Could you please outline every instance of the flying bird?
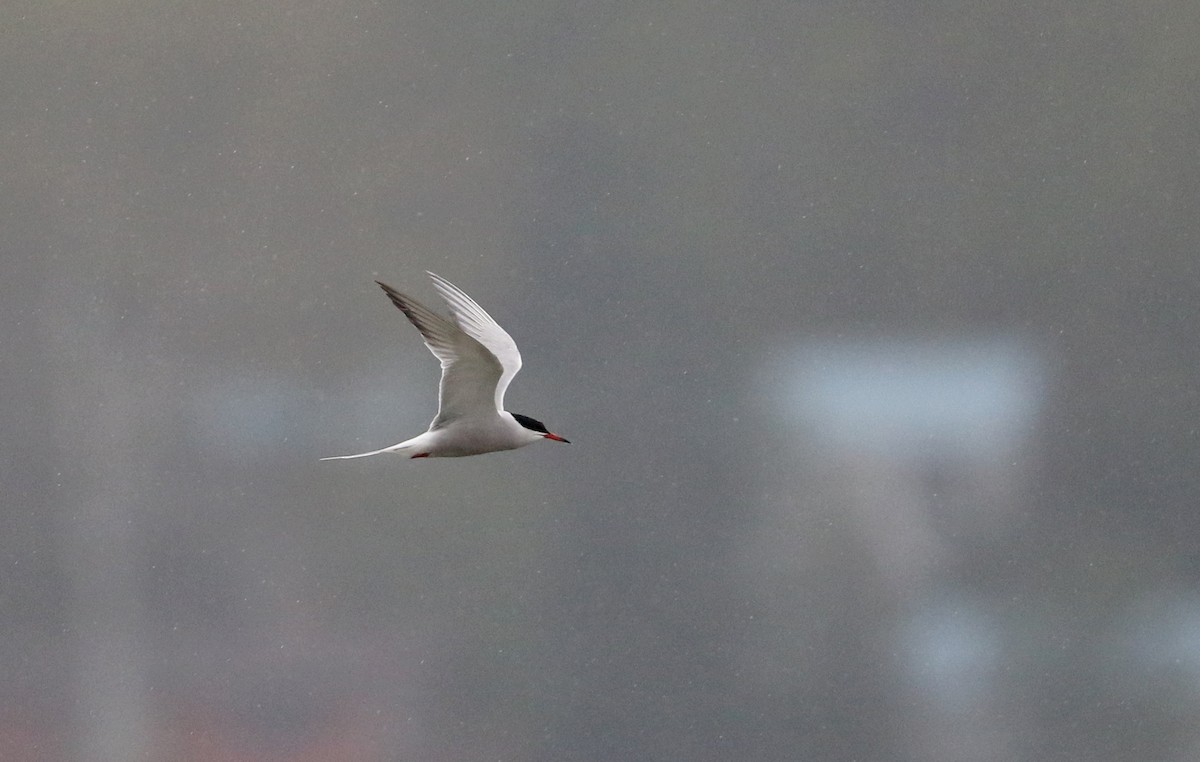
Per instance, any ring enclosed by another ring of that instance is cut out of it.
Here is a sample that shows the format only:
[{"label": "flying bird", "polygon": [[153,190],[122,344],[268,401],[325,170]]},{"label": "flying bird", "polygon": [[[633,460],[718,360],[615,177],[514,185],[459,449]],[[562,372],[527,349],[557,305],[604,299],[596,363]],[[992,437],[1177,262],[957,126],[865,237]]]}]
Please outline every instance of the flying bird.
[{"label": "flying bird", "polygon": [[436,290],[449,307],[453,319],[448,319],[381,282],[375,281],[421,334],[426,345],[442,365],[438,412],[426,432],[392,446],[359,454],[328,457],[320,460],[351,459],[386,453],[400,453],[412,458],[467,456],[517,448],[545,439],[569,444],[567,439],[551,432],[537,419],[503,410],[504,393],[522,365],[520,353],[512,337],[467,294],[442,277],[428,271]]}]

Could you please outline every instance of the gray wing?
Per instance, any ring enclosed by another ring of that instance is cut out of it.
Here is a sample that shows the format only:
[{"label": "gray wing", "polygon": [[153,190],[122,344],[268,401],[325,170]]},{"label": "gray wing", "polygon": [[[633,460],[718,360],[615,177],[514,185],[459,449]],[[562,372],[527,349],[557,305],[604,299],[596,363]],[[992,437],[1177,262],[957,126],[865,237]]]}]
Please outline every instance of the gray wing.
[{"label": "gray wing", "polygon": [[377,282],[394,304],[400,309],[421,334],[426,345],[441,364],[442,374],[439,389],[439,410],[430,428],[438,428],[457,418],[496,413],[497,388],[507,372],[506,368],[491,350],[456,324],[382,282]]},{"label": "gray wing", "polygon": [[502,412],[505,392],[514,377],[522,366],[521,356],[514,340],[499,324],[468,295],[441,276],[427,271],[439,293],[450,308],[458,327],[488,350],[501,367],[502,371],[494,389],[494,403],[497,410]]}]

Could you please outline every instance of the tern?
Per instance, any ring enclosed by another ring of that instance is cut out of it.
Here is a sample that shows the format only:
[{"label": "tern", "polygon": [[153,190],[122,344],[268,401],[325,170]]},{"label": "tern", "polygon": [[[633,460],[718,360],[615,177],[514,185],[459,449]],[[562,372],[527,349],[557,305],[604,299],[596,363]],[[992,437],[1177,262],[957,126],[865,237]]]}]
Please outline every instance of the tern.
[{"label": "tern", "polygon": [[427,347],[441,363],[442,373],[439,388],[439,409],[428,430],[422,434],[389,447],[357,454],[328,457],[320,460],[353,459],[384,453],[398,453],[413,458],[468,456],[522,447],[544,439],[568,443],[567,439],[549,431],[543,423],[531,417],[503,410],[504,393],[523,364],[515,342],[503,328],[467,294],[445,279],[431,272],[427,272],[439,294],[449,307],[453,320],[448,319],[381,282],[375,281],[421,334]]}]

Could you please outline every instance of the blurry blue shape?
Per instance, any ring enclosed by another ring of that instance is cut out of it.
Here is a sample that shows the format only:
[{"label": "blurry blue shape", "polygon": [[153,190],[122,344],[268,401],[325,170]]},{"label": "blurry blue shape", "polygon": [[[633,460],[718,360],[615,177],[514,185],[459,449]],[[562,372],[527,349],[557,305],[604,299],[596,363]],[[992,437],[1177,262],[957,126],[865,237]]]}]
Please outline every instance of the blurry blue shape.
[{"label": "blurry blue shape", "polygon": [[1018,341],[1010,339],[913,340],[879,339],[866,341],[820,342],[801,346],[786,372],[788,412],[822,435],[843,446],[889,452],[908,450],[921,441],[939,448],[948,444],[971,449],[976,456],[1007,450],[1026,436],[1037,415],[1042,390],[1041,373],[1035,353]]},{"label": "blurry blue shape", "polygon": [[905,657],[903,661],[912,683],[926,698],[932,699],[949,711],[959,711],[973,708],[985,699],[991,687],[990,678],[999,664],[1000,654],[1000,640],[995,623],[990,621],[982,609],[967,599],[951,597],[919,608],[908,620],[902,630],[901,640]]},{"label": "blurry blue shape", "polygon": [[[406,426],[423,426],[436,409],[436,394],[431,401],[414,398],[415,384],[390,364],[368,369],[352,386],[333,396],[302,384],[288,375],[259,372],[206,376],[195,379],[196,392],[190,398],[191,422],[201,447],[231,458],[277,457],[280,450],[305,453],[306,457],[318,457],[351,441],[384,445],[401,438]],[[345,429],[347,439],[331,443],[331,431]],[[420,388],[426,398],[432,394],[424,384]]]},{"label": "blurry blue shape", "polygon": [[1193,596],[1183,596],[1168,601],[1152,600],[1134,608],[1127,614],[1128,620],[1124,633],[1125,645],[1135,656],[1138,662],[1153,669],[1174,669],[1186,671],[1194,677],[1200,675],[1200,598]]},{"label": "blurry blue shape", "polygon": [[219,379],[202,379],[208,382],[194,398],[193,419],[204,444],[238,457],[244,457],[252,454],[269,455],[271,447],[276,447],[290,439],[303,438],[311,426],[312,404],[311,395],[286,378],[262,374],[230,375]]}]

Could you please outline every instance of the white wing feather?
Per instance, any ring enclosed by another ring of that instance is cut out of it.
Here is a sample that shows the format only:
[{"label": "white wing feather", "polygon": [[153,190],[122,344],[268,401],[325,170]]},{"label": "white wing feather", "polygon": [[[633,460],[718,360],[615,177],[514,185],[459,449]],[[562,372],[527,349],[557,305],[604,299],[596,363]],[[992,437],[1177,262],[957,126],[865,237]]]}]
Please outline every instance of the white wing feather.
[{"label": "white wing feather", "polygon": [[427,271],[439,293],[450,308],[458,327],[485,347],[501,365],[502,372],[494,387],[494,403],[497,411],[503,411],[504,395],[513,378],[522,366],[521,356],[514,340],[496,321],[467,294],[439,275]]},{"label": "white wing feather", "polygon": [[519,352],[511,337],[472,299],[448,281],[430,273],[436,287],[452,311],[454,321],[449,320],[409,297],[384,284],[379,284],[395,305],[400,308],[421,334],[428,348],[441,363],[442,375],[439,387],[439,411],[431,425],[431,430],[440,428],[458,418],[493,414],[502,410],[504,392],[521,364]]}]

